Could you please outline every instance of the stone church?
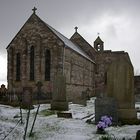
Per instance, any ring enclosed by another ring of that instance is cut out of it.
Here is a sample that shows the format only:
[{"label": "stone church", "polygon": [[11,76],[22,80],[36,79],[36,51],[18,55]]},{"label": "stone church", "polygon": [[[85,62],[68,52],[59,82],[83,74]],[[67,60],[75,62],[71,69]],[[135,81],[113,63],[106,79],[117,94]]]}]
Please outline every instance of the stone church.
[{"label": "stone church", "polygon": [[56,75],[61,74],[66,75],[66,89],[67,97],[69,101],[73,100],[77,100],[81,98],[82,91],[84,91],[90,96],[94,96],[96,93],[102,96],[101,94],[106,92],[107,72],[108,67],[110,63],[111,63],[119,58],[125,58],[130,64],[131,62],[128,53],[124,52],[113,52],[110,50],[104,50],[104,43],[98,35],[97,39],[94,41],[94,45],[92,47],[77,31],[77,27],[75,28],[75,32],[70,39],[69,39],[39,18],[36,14],[35,7],[33,13],[26,22],[10,43],[7,48],[8,56],[8,90],[13,91],[22,92],[24,87],[31,87],[34,93],[36,90],[36,83],[40,80],[43,84],[42,89],[45,94],[52,93],[53,91],[53,81]]},{"label": "stone church", "polygon": [[36,14],[34,9],[33,14],[29,18],[8,46],[7,48],[8,56],[8,90],[11,91],[14,89],[15,91],[22,92],[24,87],[31,87],[35,92],[36,88],[36,83],[40,80],[43,84],[42,89],[46,94],[53,91],[53,81],[54,77],[58,74],[64,74],[66,77],[66,82],[67,96],[70,101],[74,98],[79,98],[82,91],[89,90],[92,94],[94,93],[95,79],[94,77],[95,65],[94,59],[96,50],[89,45],[76,31],[70,40],[49,25],[40,19]]}]

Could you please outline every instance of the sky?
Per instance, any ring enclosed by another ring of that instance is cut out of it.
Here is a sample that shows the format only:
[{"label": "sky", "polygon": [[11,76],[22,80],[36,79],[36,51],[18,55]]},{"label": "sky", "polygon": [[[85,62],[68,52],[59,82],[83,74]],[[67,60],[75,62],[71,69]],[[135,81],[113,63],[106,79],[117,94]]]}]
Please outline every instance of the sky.
[{"label": "sky", "polygon": [[93,41],[97,38],[97,34],[100,33],[100,37],[104,42],[104,47],[106,50],[119,51],[124,51],[128,52],[134,67],[135,74],[140,74],[140,66],[139,62],[140,56],[140,15],[139,17],[140,11],[140,0],[0,0],[0,61],[1,65],[0,72],[0,86],[2,83],[7,84],[7,53],[6,48],[13,38],[30,16],[32,14],[32,10],[34,6],[38,9],[36,12],[39,17],[47,23],[53,27],[67,37],[70,38],[74,32],[74,27],[78,25],[78,31],[93,47]]}]

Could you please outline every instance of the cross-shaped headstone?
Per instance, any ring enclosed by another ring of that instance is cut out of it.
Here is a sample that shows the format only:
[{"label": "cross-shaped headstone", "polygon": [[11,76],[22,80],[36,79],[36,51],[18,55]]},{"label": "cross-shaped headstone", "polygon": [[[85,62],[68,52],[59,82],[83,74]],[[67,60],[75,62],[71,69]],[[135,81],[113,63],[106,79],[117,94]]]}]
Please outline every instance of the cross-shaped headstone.
[{"label": "cross-shaped headstone", "polygon": [[35,15],[37,8],[35,6],[32,10]]},{"label": "cross-shaped headstone", "polygon": [[75,30],[76,33],[78,29],[78,28],[76,25]]},{"label": "cross-shaped headstone", "polygon": [[37,98],[39,104],[39,96],[41,93],[41,88],[43,85],[41,81],[38,81],[36,85],[37,87]]},{"label": "cross-shaped headstone", "polygon": [[38,89],[39,91],[43,85],[42,82],[38,81],[36,85]]}]

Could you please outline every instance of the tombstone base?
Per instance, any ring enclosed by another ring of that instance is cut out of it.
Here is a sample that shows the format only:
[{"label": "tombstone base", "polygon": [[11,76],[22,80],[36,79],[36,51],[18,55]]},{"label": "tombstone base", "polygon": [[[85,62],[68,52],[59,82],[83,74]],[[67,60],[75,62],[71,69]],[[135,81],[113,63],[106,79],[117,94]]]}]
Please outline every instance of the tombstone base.
[{"label": "tombstone base", "polygon": [[66,111],[68,110],[68,102],[64,102],[56,101],[52,101],[51,104],[51,110],[55,110]]},{"label": "tombstone base", "polygon": [[133,120],[137,120],[137,113],[135,109],[118,109],[118,116],[120,121],[127,120],[131,120],[129,121]]},{"label": "tombstone base", "polygon": [[72,118],[72,113],[61,112],[57,112],[57,116],[59,117],[66,118]]},{"label": "tombstone base", "polygon": [[74,100],[73,103],[75,104],[79,104],[85,106],[87,105],[86,100]]}]

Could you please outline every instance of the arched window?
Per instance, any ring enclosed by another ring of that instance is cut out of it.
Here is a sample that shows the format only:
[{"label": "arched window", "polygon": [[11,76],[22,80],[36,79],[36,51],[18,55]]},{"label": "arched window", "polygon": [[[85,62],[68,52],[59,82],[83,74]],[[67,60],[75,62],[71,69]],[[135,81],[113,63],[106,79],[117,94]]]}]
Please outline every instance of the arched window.
[{"label": "arched window", "polygon": [[97,51],[101,51],[101,44],[98,44],[97,47]]},{"label": "arched window", "polygon": [[46,81],[50,81],[50,69],[51,57],[50,50],[46,49],[45,54],[45,79]]},{"label": "arched window", "polygon": [[31,46],[30,51],[30,80],[34,80],[34,46]]},{"label": "arched window", "polygon": [[16,81],[20,81],[20,67],[21,63],[20,60],[21,62],[20,57],[20,53],[17,53],[16,56]]}]

